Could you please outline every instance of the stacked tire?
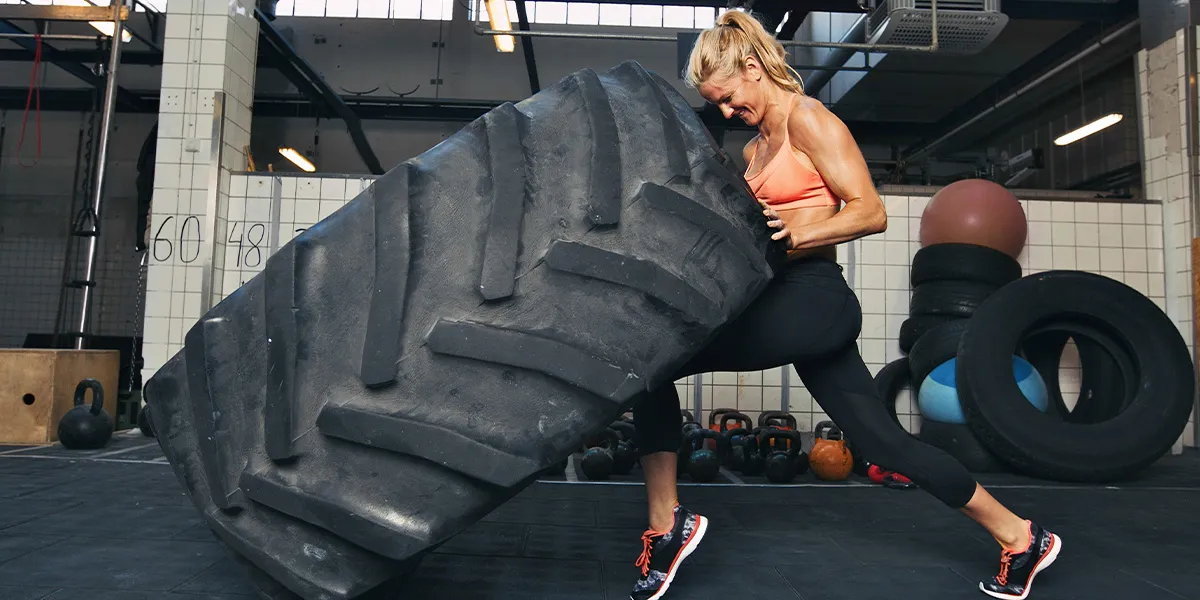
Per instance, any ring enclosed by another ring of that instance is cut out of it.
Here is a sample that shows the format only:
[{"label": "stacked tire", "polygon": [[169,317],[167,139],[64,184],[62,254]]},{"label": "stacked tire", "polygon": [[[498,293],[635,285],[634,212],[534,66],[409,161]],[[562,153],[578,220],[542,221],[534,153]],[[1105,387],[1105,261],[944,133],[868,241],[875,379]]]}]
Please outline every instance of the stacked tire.
[{"label": "stacked tire", "polygon": [[[914,256],[910,273],[912,292],[908,317],[901,326],[899,342],[907,357],[909,383],[914,392],[914,403],[921,386],[935,369],[956,357],[959,344],[972,316],[989,297],[1003,286],[1021,277],[1021,265],[1009,255],[989,247],[964,243],[942,243],[922,247]],[[980,442],[963,420],[941,421],[924,415],[919,438],[956,456],[971,472],[994,472],[1008,470]],[[897,384],[893,383],[888,386],[896,390]]]},{"label": "stacked tire", "polygon": [[[1057,269],[1022,277],[996,288],[966,316],[935,323],[912,342],[909,355],[882,368],[875,383],[895,416],[895,398],[906,385],[917,391],[922,417],[920,439],[951,454],[973,472],[1013,471],[1055,481],[1099,483],[1129,478],[1167,453],[1187,426],[1195,391],[1195,370],[1184,337],[1161,308],[1140,292],[1114,279],[1087,272]],[[959,419],[953,422],[931,418],[920,388],[945,376],[952,382]],[[1058,384],[1060,359],[1069,340],[1077,345],[1083,374],[1079,398],[1068,404]],[[929,274],[930,258],[952,252],[929,245],[914,259],[914,280],[918,286],[940,280]],[[1035,403],[1013,368],[1019,358],[1044,382],[1043,404]],[[933,270],[961,278],[964,264]],[[966,249],[977,257],[988,256],[986,250]],[[1000,276],[980,272],[975,281]]]}]

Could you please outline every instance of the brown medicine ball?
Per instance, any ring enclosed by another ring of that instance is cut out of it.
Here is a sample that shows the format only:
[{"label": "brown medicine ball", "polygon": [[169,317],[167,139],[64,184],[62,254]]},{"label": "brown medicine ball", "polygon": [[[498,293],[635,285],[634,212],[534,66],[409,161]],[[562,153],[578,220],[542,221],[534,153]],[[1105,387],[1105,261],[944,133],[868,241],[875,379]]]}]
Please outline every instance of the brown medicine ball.
[{"label": "brown medicine ball", "polygon": [[944,187],[932,197],[922,214],[919,232],[921,246],[945,243],[967,243],[989,247],[1005,253],[1015,259],[1019,257],[1027,239],[1027,219],[1019,200],[1007,189],[997,183],[980,179],[968,179],[955,182]]}]

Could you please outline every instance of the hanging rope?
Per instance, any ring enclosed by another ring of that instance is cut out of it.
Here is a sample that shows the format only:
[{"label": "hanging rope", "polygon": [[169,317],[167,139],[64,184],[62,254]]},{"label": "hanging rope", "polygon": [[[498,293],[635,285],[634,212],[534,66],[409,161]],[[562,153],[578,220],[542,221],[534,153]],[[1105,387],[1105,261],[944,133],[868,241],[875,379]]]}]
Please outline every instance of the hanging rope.
[{"label": "hanging rope", "polygon": [[[42,138],[40,92],[40,87],[37,81],[42,62],[42,52],[43,48],[41,34],[37,32],[35,36],[36,46],[33,67],[31,74],[30,85],[17,149],[18,161],[21,166],[27,168],[35,166],[39,163],[42,152]],[[32,164],[26,164],[21,156],[21,150],[24,141],[30,108],[34,101],[36,93],[36,109],[35,116],[36,120],[37,154]]]}]

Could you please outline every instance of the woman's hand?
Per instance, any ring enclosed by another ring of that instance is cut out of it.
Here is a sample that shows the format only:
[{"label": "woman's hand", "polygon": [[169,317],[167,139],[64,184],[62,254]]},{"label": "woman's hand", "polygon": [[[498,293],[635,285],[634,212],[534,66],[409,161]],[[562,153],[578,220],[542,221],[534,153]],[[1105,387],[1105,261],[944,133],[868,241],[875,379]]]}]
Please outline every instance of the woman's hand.
[{"label": "woman's hand", "polygon": [[785,221],[783,221],[776,211],[763,201],[759,200],[764,210],[763,213],[768,219],[768,226],[780,230],[772,234],[772,240],[776,240],[785,239],[786,249],[791,250],[794,245],[793,236]]}]

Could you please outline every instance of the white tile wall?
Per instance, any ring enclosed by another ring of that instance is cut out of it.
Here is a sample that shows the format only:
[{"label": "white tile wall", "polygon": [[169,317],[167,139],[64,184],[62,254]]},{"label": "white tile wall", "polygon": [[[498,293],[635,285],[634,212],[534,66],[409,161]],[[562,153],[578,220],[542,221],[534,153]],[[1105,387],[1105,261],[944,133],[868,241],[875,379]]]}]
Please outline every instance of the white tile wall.
[{"label": "white tile wall", "polygon": [[[1019,259],[1025,275],[1051,269],[1082,269],[1120,280],[1153,299],[1160,307],[1166,307],[1162,257],[1162,208],[1156,204],[1099,202],[1083,194],[1050,194],[1024,194],[1031,199],[1021,200],[1029,221],[1029,239]],[[299,232],[336,211],[370,184],[373,177],[234,174],[231,181],[230,232],[222,294],[227,295],[262,270],[266,255],[261,248],[283,246]],[[910,289],[908,268],[918,247],[919,218],[935,187],[884,189],[890,224],[885,234],[852,243],[840,248],[839,260],[854,277],[853,285],[863,307],[863,329],[859,342],[860,350],[872,374],[901,356],[897,340],[901,322],[908,316]],[[785,375],[789,381],[789,408],[803,431],[827,417],[813,401],[791,366],[785,369],[740,373],[721,372],[703,375],[704,412],[697,417],[706,423],[709,411],[725,407],[736,408],[756,420],[760,411],[781,409]],[[1069,351],[1064,356],[1060,382],[1066,397],[1079,388],[1078,358]],[[910,430],[918,432],[920,419],[910,392],[906,390],[897,401],[897,410]],[[692,409],[694,377],[676,382],[683,408]],[[278,237],[271,236],[277,221]]]},{"label": "white tile wall", "polygon": [[[1174,38],[1151,50],[1142,50],[1137,54],[1140,115],[1143,134],[1143,175],[1147,197],[1161,199],[1163,207],[1161,215],[1164,236],[1164,253],[1166,310],[1195,355],[1193,335],[1193,308],[1191,256],[1191,229],[1192,215],[1188,170],[1186,85],[1183,30],[1179,30]],[[1195,445],[1194,415],[1176,447]]]},{"label": "white tile wall", "polygon": [[[237,238],[229,223],[231,171],[245,170],[245,147],[249,142],[257,53],[258,26],[253,16],[254,0],[194,0],[169,3],[165,33],[159,133],[151,231],[152,245],[148,274],[143,377],[148,377],[182,346],[183,336],[207,307],[223,296],[227,249]],[[223,133],[214,139],[214,109],[218,92],[223,94]],[[212,275],[212,296],[207,299],[201,297],[204,276]],[[213,143],[220,144],[221,163],[213,163]],[[206,254],[206,241],[213,244],[211,257]],[[210,194],[215,200],[215,211],[209,211]]]}]

